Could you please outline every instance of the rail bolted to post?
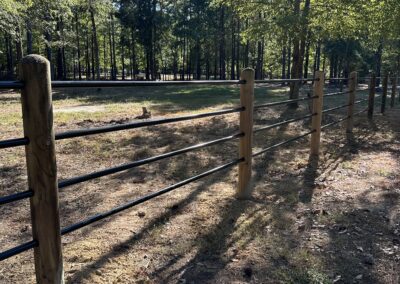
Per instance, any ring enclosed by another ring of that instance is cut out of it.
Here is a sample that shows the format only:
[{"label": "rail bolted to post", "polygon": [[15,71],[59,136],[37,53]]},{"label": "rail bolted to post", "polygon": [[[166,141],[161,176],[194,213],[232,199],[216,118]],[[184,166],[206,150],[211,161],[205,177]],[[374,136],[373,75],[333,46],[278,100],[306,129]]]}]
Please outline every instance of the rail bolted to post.
[{"label": "rail bolted to post", "polygon": [[368,118],[372,118],[373,116],[374,111],[375,95],[376,77],[375,73],[372,73],[370,79],[369,85],[369,89],[368,108]]},{"label": "rail bolted to post", "polygon": [[28,182],[29,187],[34,193],[30,200],[33,238],[40,244],[34,250],[36,277],[37,283],[64,283],[60,228],[57,173],[53,125],[53,112],[51,87],[50,64],[48,60],[38,55],[28,55],[21,60],[20,67],[20,77],[24,83],[24,87],[21,92],[24,133],[30,142],[26,147],[26,155]]},{"label": "rail bolted to post", "polygon": [[354,105],[355,101],[356,91],[358,84],[358,76],[357,72],[353,72],[350,74],[349,83],[349,99],[348,103],[349,105],[347,115],[348,116],[346,128],[346,132],[350,133],[353,131],[354,121],[353,117],[354,111]]},{"label": "rail bolted to post", "polygon": [[252,160],[253,123],[253,115],[254,93],[254,78],[255,74],[253,69],[247,68],[241,72],[241,80],[245,81],[245,84],[242,84],[240,88],[240,98],[241,106],[245,108],[240,114],[240,131],[245,135],[239,139],[239,157],[245,160],[239,164],[239,170],[238,183],[237,198],[241,199],[245,199],[249,197],[251,193]]},{"label": "rail bolted to post", "polygon": [[312,129],[315,131],[311,135],[311,156],[318,156],[319,154],[320,145],[321,127],[322,118],[323,98],[324,80],[325,82],[324,73],[321,71],[315,71],[315,78],[313,91],[313,95],[318,97],[313,100],[312,112],[317,115],[312,116]]},{"label": "rail bolted to post", "polygon": [[383,80],[383,90],[381,102],[381,113],[384,114],[385,112],[387,98],[388,88],[388,84],[389,76],[387,72]]},{"label": "rail bolted to post", "polygon": [[393,108],[395,104],[395,101],[397,89],[397,75],[396,73],[392,79],[391,83],[392,83],[391,100],[391,107]]}]

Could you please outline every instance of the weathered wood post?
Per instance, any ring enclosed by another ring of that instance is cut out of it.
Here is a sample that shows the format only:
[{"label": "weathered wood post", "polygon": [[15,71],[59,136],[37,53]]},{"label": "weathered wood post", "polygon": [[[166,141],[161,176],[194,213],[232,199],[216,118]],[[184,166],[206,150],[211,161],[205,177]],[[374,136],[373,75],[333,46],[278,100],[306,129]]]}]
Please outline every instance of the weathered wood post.
[{"label": "weathered wood post", "polygon": [[392,79],[391,84],[392,82],[391,102],[391,107],[393,108],[395,104],[395,101],[397,89],[397,75],[395,74]]},{"label": "weathered wood post", "polygon": [[239,164],[239,172],[238,183],[237,198],[241,199],[245,199],[249,197],[251,193],[252,158],[253,123],[253,114],[254,92],[254,76],[255,74],[253,69],[247,68],[241,72],[241,80],[246,82],[240,86],[240,98],[241,106],[244,107],[244,111],[240,112],[240,132],[244,133],[244,136],[240,138],[239,145],[239,157],[244,157],[245,160]]},{"label": "weathered wood post", "polygon": [[25,84],[22,90],[22,106],[24,133],[29,139],[29,143],[26,147],[27,174],[29,188],[35,193],[30,200],[33,237],[40,244],[34,250],[36,277],[37,283],[64,283],[62,253],[60,231],[57,172],[54,139],[52,97],[51,87],[50,64],[48,60],[38,55],[28,55],[21,60],[20,67],[20,78]]},{"label": "weathered wood post", "polygon": [[348,103],[349,105],[347,115],[348,116],[346,128],[346,132],[351,133],[353,129],[354,121],[353,117],[354,111],[354,105],[355,101],[356,91],[358,84],[358,76],[357,72],[351,72],[349,80],[349,98]]},{"label": "weathered wood post", "polygon": [[373,117],[375,98],[375,93],[376,79],[376,75],[373,73],[371,73],[371,76],[369,86],[369,91],[368,110],[368,118],[372,118]]},{"label": "weathered wood post", "polygon": [[313,105],[312,112],[317,115],[312,116],[312,129],[315,131],[311,135],[311,156],[319,156],[320,142],[321,131],[322,113],[323,103],[324,83],[325,79],[323,71],[316,71],[314,78],[315,78],[313,91],[313,95],[318,97],[313,100]]},{"label": "weathered wood post", "polygon": [[383,91],[381,101],[381,113],[384,114],[385,112],[387,98],[388,88],[388,83],[389,77],[388,73],[386,73],[383,80]]}]

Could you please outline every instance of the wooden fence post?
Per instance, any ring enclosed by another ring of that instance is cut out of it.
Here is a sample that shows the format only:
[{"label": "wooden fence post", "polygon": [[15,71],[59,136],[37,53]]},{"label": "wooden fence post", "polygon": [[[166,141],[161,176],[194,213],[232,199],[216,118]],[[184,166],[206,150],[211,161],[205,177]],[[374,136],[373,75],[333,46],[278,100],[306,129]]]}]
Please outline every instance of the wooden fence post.
[{"label": "wooden fence post", "polygon": [[325,79],[323,71],[316,71],[314,78],[315,78],[313,91],[313,95],[318,97],[313,100],[313,105],[312,112],[317,115],[312,116],[312,129],[315,130],[311,135],[311,156],[319,156],[320,141],[321,131],[322,115],[323,103],[324,83]]},{"label": "wooden fence post", "polygon": [[395,104],[395,101],[397,89],[397,75],[396,73],[392,79],[392,84],[391,101],[391,107],[393,108]]},{"label": "wooden fence post", "polygon": [[354,105],[355,101],[356,91],[358,84],[358,76],[357,72],[353,72],[350,74],[349,83],[349,99],[348,101],[349,105],[347,114],[348,116],[346,130],[349,133],[351,133],[353,129],[354,121],[353,117],[354,109]]},{"label": "wooden fence post", "polygon": [[246,69],[241,72],[241,80],[243,80],[247,83],[241,84],[240,91],[240,96],[241,106],[246,109],[240,113],[240,132],[244,133],[244,136],[240,138],[239,145],[239,156],[244,158],[245,160],[239,164],[239,172],[238,183],[237,198],[241,199],[245,199],[249,197],[251,193],[252,158],[253,123],[253,114],[254,92],[254,70],[249,68]]},{"label": "wooden fence post", "polygon": [[375,95],[376,77],[377,76],[373,73],[371,73],[371,76],[369,86],[369,91],[368,110],[368,118],[372,118],[373,116],[374,109]]},{"label": "wooden fence post", "polygon": [[34,250],[36,277],[37,283],[63,283],[64,279],[60,229],[57,176],[53,123],[53,115],[50,68],[50,62],[40,55],[28,55],[22,59],[20,66],[20,76],[25,85],[22,91],[22,106],[24,133],[29,139],[29,143],[26,147],[27,174],[29,188],[35,193],[30,200],[33,238],[40,244]]},{"label": "wooden fence post", "polygon": [[383,85],[383,91],[381,101],[381,113],[384,114],[385,112],[387,98],[388,88],[388,83],[389,77],[388,73],[386,73],[382,83]]}]

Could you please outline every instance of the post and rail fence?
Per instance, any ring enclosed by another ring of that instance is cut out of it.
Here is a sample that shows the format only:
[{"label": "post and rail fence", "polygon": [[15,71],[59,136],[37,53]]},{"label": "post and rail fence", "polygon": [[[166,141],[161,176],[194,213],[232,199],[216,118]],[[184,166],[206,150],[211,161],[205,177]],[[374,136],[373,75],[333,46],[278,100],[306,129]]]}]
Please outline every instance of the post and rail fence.
[{"label": "post and rail fence", "polygon": [[[318,157],[320,151],[321,131],[346,120],[346,132],[353,132],[354,117],[368,111],[368,117],[372,118],[374,108],[376,76],[371,74],[369,88],[360,90],[369,90],[369,98],[356,101],[358,83],[357,72],[352,72],[349,78],[335,78],[325,79],[323,72],[317,71],[314,79],[254,80],[254,69],[243,69],[240,80],[210,81],[172,81],[164,82],[110,81],[87,81],[83,82],[69,81],[51,81],[49,62],[43,57],[36,55],[29,55],[22,60],[20,66],[20,81],[12,82],[0,82],[0,89],[12,89],[21,90],[23,118],[24,137],[0,141],[0,149],[25,146],[26,160],[28,175],[28,190],[6,196],[0,197],[0,205],[28,198],[30,202],[32,229],[32,240],[0,253],[0,261],[34,248],[34,258],[37,283],[63,283],[64,279],[61,237],[76,230],[162,195],[207,176],[238,165],[238,176],[237,199],[248,198],[252,190],[252,160],[274,149],[311,135],[310,155]],[[141,86],[194,85],[240,85],[240,106],[233,108],[204,113],[167,118],[154,119],[115,125],[74,130],[61,133],[54,133],[53,122],[52,88]],[[135,161],[61,181],[57,180],[57,168],[55,148],[56,141],[97,134],[217,116],[239,112],[239,132],[228,136],[159,155]],[[219,144],[239,138],[239,157],[230,162],[211,169],[197,175],[136,199],[63,228],[60,227],[58,191],[62,188],[130,169],[213,145]],[[313,96],[275,102],[254,105],[254,88],[256,83],[313,82]],[[306,101],[312,101],[311,114],[252,129],[254,112],[263,109]],[[267,147],[253,153],[253,134],[307,119],[311,119],[311,130],[298,136]],[[348,82],[348,91],[324,94],[324,86],[326,80],[340,80]],[[325,109],[323,107],[324,98],[349,94],[347,104]],[[347,107],[347,116],[322,126],[322,116],[327,113]],[[382,113],[386,102],[388,75],[384,81],[384,93],[382,97]],[[391,106],[394,106],[397,80],[393,78],[392,84]],[[354,106],[368,101],[368,107],[356,113],[354,111]]]}]

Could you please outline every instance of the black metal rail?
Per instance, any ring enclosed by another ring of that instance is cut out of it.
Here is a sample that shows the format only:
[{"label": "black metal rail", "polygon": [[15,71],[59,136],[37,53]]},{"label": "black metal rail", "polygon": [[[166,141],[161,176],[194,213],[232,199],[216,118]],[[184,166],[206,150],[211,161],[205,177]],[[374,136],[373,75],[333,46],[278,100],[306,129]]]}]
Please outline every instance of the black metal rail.
[{"label": "black metal rail", "polygon": [[354,102],[354,105],[360,104],[360,103],[368,101],[370,99],[366,98],[368,99],[357,100],[359,101]]},{"label": "black metal rail", "polygon": [[326,97],[330,97],[334,96],[341,95],[349,94],[351,92],[349,91],[345,91],[343,92],[330,93],[323,96]]},{"label": "black metal rail", "polygon": [[0,149],[10,148],[19,146],[28,145],[29,143],[29,139],[27,138],[14,138],[16,139],[12,139],[4,140],[0,141]]},{"label": "black metal rail", "polygon": [[253,154],[252,157],[255,157],[264,154],[264,153],[274,149],[292,142],[296,141],[309,135],[315,132],[315,130],[312,130],[308,132],[301,135],[287,140],[274,145],[270,146],[259,151]]},{"label": "black metal rail", "polygon": [[144,196],[129,202],[103,213],[98,214],[80,222],[71,225],[66,227],[61,230],[61,234],[64,235],[72,232],[89,225],[95,222],[103,219],[118,213],[122,211],[145,202],[154,198],[160,196],[178,188],[215,173],[234,166],[244,161],[244,157],[233,161],[229,163],[219,166],[207,171],[172,185],[164,188],[158,191]]},{"label": "black metal rail", "polygon": [[257,110],[263,108],[271,107],[275,106],[291,104],[291,103],[305,101],[312,100],[318,98],[318,96],[313,96],[311,97],[306,97],[295,99],[288,100],[276,102],[263,104],[257,105],[254,106],[254,110]]},{"label": "black metal rail", "polygon": [[294,122],[303,120],[309,118],[313,117],[313,116],[317,115],[317,113],[313,113],[315,114],[312,114],[300,117],[287,120],[283,121],[270,125],[258,128],[253,130],[253,133],[257,133],[258,132],[267,130],[271,129],[284,125],[289,124]]},{"label": "black metal rail", "polygon": [[0,253],[0,261],[4,260],[11,257],[26,251],[38,246],[39,245],[37,241],[35,240],[31,240],[33,241],[30,241]]},{"label": "black metal rail", "polygon": [[19,81],[0,81],[0,89],[22,89],[24,86],[23,82]]},{"label": "black metal rail", "polygon": [[289,82],[287,83],[294,82],[312,82],[317,81],[320,79],[309,78],[305,78],[303,79],[275,79],[259,80],[255,80],[256,85],[257,84],[268,83],[282,83]]},{"label": "black metal rail", "polygon": [[346,120],[350,118],[351,117],[347,116],[345,117],[340,119],[324,125],[322,127],[321,125],[321,130],[323,130],[327,128],[337,124]]},{"label": "black metal rail", "polygon": [[352,104],[345,104],[347,105],[343,105],[339,106],[326,109],[322,110],[322,113],[327,113],[343,108],[350,106]]},{"label": "black metal rail", "polygon": [[55,140],[60,140],[91,135],[104,133],[138,128],[177,122],[191,120],[208,117],[221,115],[240,112],[245,110],[244,106],[243,107],[235,108],[216,111],[191,115],[181,116],[177,117],[148,120],[129,123],[124,124],[92,128],[67,131],[62,133],[57,133],[55,136]]},{"label": "black metal rail", "polygon": [[353,114],[353,116],[356,116],[361,114],[369,110],[367,109],[369,108],[365,108],[365,109],[360,111]]},{"label": "black metal rail", "polygon": [[340,81],[349,80],[353,80],[353,78],[325,78],[325,81]]},{"label": "black metal rail", "polygon": [[167,158],[179,155],[185,153],[189,152],[209,146],[218,144],[232,140],[236,138],[244,136],[243,132],[211,141],[199,144],[178,150],[166,153],[159,155],[125,164],[118,166],[84,175],[69,179],[59,182],[58,186],[60,189],[97,178],[113,174],[130,169],[147,164]]},{"label": "black metal rail", "polygon": [[129,87],[152,86],[171,86],[194,85],[224,85],[245,84],[246,82],[242,80],[195,80],[191,81],[52,81],[52,88],[67,88],[90,87]]},{"label": "black metal rail", "polygon": [[21,192],[13,194],[6,196],[0,197],[0,205],[3,205],[8,203],[13,202],[31,197],[33,196],[33,191],[29,190],[27,191]]}]

